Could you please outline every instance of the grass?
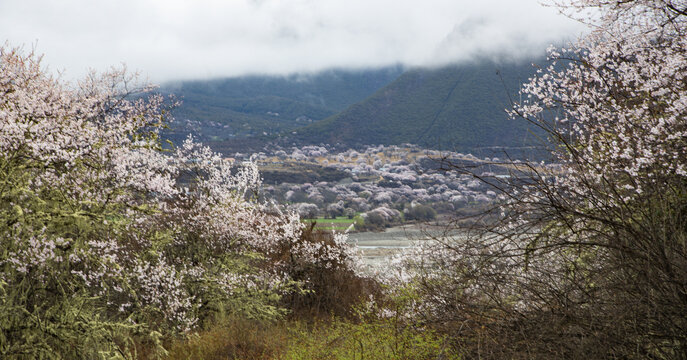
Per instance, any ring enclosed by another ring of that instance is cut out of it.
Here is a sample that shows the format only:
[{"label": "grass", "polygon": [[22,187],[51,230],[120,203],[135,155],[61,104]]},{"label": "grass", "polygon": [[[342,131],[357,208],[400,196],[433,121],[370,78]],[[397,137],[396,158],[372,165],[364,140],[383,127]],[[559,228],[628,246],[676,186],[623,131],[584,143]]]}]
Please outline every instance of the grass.
[{"label": "grass", "polygon": [[207,329],[190,335],[182,339],[178,339],[168,346],[169,352],[167,359],[172,360],[200,359],[211,360],[253,359],[257,360],[278,359],[282,353],[286,352],[290,341],[288,333],[283,325],[279,323],[263,323],[251,320],[235,318],[231,318],[217,322]]},{"label": "grass", "polygon": [[355,219],[349,219],[348,217],[344,216],[339,216],[341,217],[337,217],[334,219],[329,219],[321,217],[320,217],[313,219],[304,219],[304,221],[321,223],[354,223]]},{"label": "grass", "polygon": [[410,360],[439,359],[459,359],[457,355],[453,353],[445,338],[430,330],[399,325],[393,319],[373,319],[362,321],[354,321],[338,319],[310,322],[293,320],[273,323],[261,323],[247,320],[233,319],[216,324],[209,329],[176,341],[169,348],[168,359],[264,359],[307,360],[406,359]]},{"label": "grass", "polygon": [[367,359],[373,360],[394,359],[418,360],[433,359],[459,359],[455,354],[451,354],[445,338],[429,330],[418,330],[402,326],[396,326],[393,320],[383,319],[377,319],[360,322],[344,321],[337,320],[309,325],[298,323],[290,327],[291,343],[286,352],[284,359],[295,360],[313,360],[336,359],[348,360]]},{"label": "grass", "polygon": [[344,231],[346,230],[350,227],[348,226],[316,226],[315,228],[318,230],[325,230],[323,231],[332,230]]},{"label": "grass", "polygon": [[334,219],[328,219],[321,217],[313,219],[303,219],[303,221],[309,223],[316,222],[315,228],[318,230],[333,231],[333,230],[343,232],[347,230],[351,225],[355,224],[355,219],[350,219],[345,216],[341,216]]}]

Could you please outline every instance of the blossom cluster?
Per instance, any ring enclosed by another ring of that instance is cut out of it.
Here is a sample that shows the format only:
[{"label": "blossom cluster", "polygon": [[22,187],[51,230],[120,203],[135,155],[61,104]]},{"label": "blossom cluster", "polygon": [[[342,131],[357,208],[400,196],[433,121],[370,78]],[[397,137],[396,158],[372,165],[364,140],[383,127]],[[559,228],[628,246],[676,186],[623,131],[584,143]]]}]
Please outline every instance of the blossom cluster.
[{"label": "blossom cluster", "polygon": [[[140,84],[123,69],[114,69],[102,75],[92,74],[77,84],[66,83],[47,74],[36,55],[5,46],[0,48],[0,220],[8,225],[0,228],[0,279],[12,288],[28,287],[21,292],[36,301],[69,302],[73,294],[83,294],[90,299],[101,299],[108,307],[103,313],[119,312],[122,318],[165,320],[181,332],[195,326],[210,301],[229,303],[239,294],[276,291],[289,281],[279,263],[264,261],[275,251],[286,246],[294,246],[294,255],[312,263],[325,252],[334,256],[346,242],[339,238],[331,247],[298,242],[303,226],[297,213],[286,212],[258,198],[261,180],[255,163],[234,164],[189,138],[177,148],[164,149],[158,132],[166,120],[168,107],[175,105],[153,92],[154,87]],[[249,308],[262,301],[255,298],[241,308]],[[64,298],[39,294],[63,293]]]},{"label": "blossom cluster", "polygon": [[585,183],[605,184],[616,182],[626,201],[635,198],[651,187],[664,181],[666,176],[687,177],[687,121],[687,91],[685,87],[687,68],[687,18],[684,14],[685,3],[680,1],[647,1],[613,2],[592,0],[565,2],[564,8],[570,10],[600,8],[601,17],[590,19],[594,25],[593,31],[574,46],[562,49],[549,48],[550,66],[541,69],[521,90],[526,99],[512,110],[512,114],[540,121],[548,116],[553,122],[550,127],[556,131],[566,145],[560,149],[559,158],[565,163],[568,174],[559,177],[560,184],[584,195]]}]

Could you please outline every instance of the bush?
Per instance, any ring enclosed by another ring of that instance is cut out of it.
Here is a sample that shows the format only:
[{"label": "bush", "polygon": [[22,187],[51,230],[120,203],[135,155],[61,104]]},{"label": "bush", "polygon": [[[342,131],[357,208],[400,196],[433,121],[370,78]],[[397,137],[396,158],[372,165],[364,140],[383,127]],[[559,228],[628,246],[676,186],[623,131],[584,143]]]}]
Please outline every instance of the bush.
[{"label": "bush", "polygon": [[293,341],[284,356],[285,359],[303,360],[308,359],[447,359],[460,359],[459,353],[455,350],[447,336],[441,335],[432,329],[420,325],[415,319],[417,294],[409,288],[393,288],[381,302],[368,300],[356,306],[356,318],[348,320],[334,319],[324,322],[320,321],[313,324],[296,323],[289,327]]},{"label": "bush", "polygon": [[412,206],[408,208],[405,214],[405,220],[411,220],[426,221],[433,220],[436,216],[436,211],[432,207],[425,205],[421,205],[417,204],[419,205]]},{"label": "bush", "polygon": [[370,226],[372,227],[381,228],[385,227],[387,223],[386,219],[380,214],[377,212],[367,212],[365,218],[365,224]]},{"label": "bush", "polygon": [[[302,232],[298,242],[282,248],[275,254],[273,259],[281,264],[284,272],[292,279],[303,283],[303,292],[293,292],[283,297],[281,304],[290,311],[292,318],[311,318],[335,316],[344,317],[350,317],[353,313],[353,306],[366,299],[377,297],[381,292],[380,285],[374,280],[358,272],[363,267],[360,257],[352,246],[346,243],[344,237],[320,230],[315,230],[313,223]],[[313,248],[318,250],[310,255],[312,259],[304,258],[301,247]]]},{"label": "bush", "polygon": [[354,323],[338,321],[328,324],[319,323],[309,327],[301,325],[292,331],[295,340],[284,355],[283,359],[303,360],[312,359],[376,359],[380,360],[393,359],[423,360],[428,359],[460,359],[458,355],[452,354],[444,338],[429,330],[417,330],[410,327],[395,327],[389,322],[380,320],[375,322]]},{"label": "bush", "polygon": [[402,214],[397,210],[381,206],[362,214],[361,218],[364,222],[359,228],[356,222],[356,229],[359,230],[365,230],[364,229],[376,231],[377,230],[381,230],[392,225],[401,223],[402,219]]},{"label": "bush", "polygon": [[157,133],[165,120],[164,99],[157,95],[145,96],[153,88],[143,85],[141,93],[132,90],[137,82],[122,70],[90,76],[75,88],[45,75],[36,56],[0,46],[0,223],[0,327],[0,357],[57,357],[61,358],[134,357],[140,345],[160,355],[165,353],[161,339],[191,330],[228,313],[254,319],[275,319],[285,312],[278,307],[280,295],[293,289],[295,284],[267,260],[273,249],[299,238],[302,226],[297,215],[277,213],[252,196],[261,184],[257,168],[251,164],[232,169],[224,166],[219,155],[189,139],[175,150],[163,150]]}]

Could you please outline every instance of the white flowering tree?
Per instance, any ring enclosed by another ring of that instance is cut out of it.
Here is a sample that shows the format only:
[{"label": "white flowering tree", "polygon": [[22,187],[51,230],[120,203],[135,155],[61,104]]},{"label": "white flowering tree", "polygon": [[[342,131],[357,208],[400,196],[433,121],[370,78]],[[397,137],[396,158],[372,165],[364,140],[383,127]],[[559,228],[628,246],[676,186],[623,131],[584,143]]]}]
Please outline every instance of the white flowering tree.
[{"label": "white flowering tree", "polygon": [[[487,358],[519,357],[666,358],[684,359],[687,355],[687,301],[687,143],[687,2],[678,0],[576,0],[554,3],[561,10],[589,23],[591,32],[567,49],[549,49],[550,65],[541,69],[522,89],[523,101],[513,106],[512,115],[541,127],[550,135],[555,166],[498,161],[514,170],[510,178],[482,179],[502,199],[499,205],[481,217],[479,224],[457,242],[454,238],[440,240],[429,255],[432,259],[420,280],[428,298],[434,305],[425,315],[453,329],[472,356]],[[479,169],[458,169],[479,178]]]},{"label": "white flowering tree", "polygon": [[328,244],[298,241],[303,229],[297,214],[284,213],[256,199],[261,180],[254,164],[233,168],[225,165],[220,156],[190,139],[174,150],[164,150],[157,132],[166,123],[165,99],[152,93],[151,86],[141,86],[121,68],[100,75],[93,74],[73,85],[50,76],[41,66],[39,56],[6,46],[0,47],[0,358],[74,358],[133,357],[137,342],[164,353],[160,338],[186,332],[219,314],[231,313],[250,318],[273,318],[281,313],[278,297],[296,286],[288,274],[290,263],[279,259],[287,248],[291,258],[306,263],[327,260],[313,254],[348,255],[344,240]]}]

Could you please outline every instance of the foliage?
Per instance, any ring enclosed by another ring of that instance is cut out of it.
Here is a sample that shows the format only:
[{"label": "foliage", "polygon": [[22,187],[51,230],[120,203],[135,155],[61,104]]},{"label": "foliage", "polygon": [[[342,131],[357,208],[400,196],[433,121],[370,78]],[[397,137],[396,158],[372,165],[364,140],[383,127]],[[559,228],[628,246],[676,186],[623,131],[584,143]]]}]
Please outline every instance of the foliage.
[{"label": "foliage", "polygon": [[393,319],[377,318],[356,321],[333,318],[310,323],[302,320],[294,320],[275,323],[267,323],[234,319],[223,321],[189,338],[172,343],[167,359],[260,359],[376,359],[460,359],[459,354],[451,350],[447,338],[433,331],[399,323]]},{"label": "foliage", "polygon": [[381,230],[389,226],[400,224],[402,220],[402,215],[397,209],[390,209],[384,206],[382,206],[362,214],[361,218],[363,222],[359,228],[356,221],[356,228],[360,230],[362,229],[373,230]]},{"label": "foliage", "polygon": [[[282,269],[292,280],[305,282],[304,292],[288,294],[282,298],[282,305],[291,311],[291,317],[312,318],[333,316],[344,317],[351,316],[353,306],[370,297],[380,296],[380,288],[376,281],[359,272],[363,265],[359,254],[347,244],[345,234],[338,234],[317,229],[312,223],[301,234],[299,241],[282,248],[275,254],[275,258],[282,264]],[[303,258],[301,248],[317,249],[309,258]]]},{"label": "foliage", "polygon": [[417,331],[409,327],[394,327],[391,322],[382,321],[357,323],[337,321],[327,325],[318,324],[311,328],[303,327],[294,329],[296,340],[283,359],[305,360],[310,359],[397,359],[428,359],[435,358],[458,359],[458,355],[451,355],[442,337],[428,330]]},{"label": "foliage", "polygon": [[[169,347],[169,359],[199,358],[208,359],[378,359],[425,359],[432,358],[459,359],[460,355],[448,337],[420,324],[415,316],[421,305],[417,290],[411,286],[392,286],[382,289],[378,283],[351,273],[337,260],[315,264],[293,263],[292,273],[311,278],[310,287],[307,292],[292,295],[284,298],[285,304],[292,312],[289,318],[278,321],[249,321],[244,318],[230,317],[219,318],[194,335],[176,340]],[[303,232],[302,241],[326,243],[332,241],[332,236],[327,233],[314,231],[310,228]]]},{"label": "foliage", "polygon": [[405,220],[415,220],[424,221],[433,220],[436,216],[436,211],[432,207],[425,205],[418,204],[414,206],[409,207],[405,213]]},{"label": "foliage", "polygon": [[357,316],[352,320],[332,319],[326,322],[322,321],[309,325],[297,322],[288,327],[294,339],[284,358],[289,359],[430,359],[438,358],[447,359],[460,359],[459,354],[453,349],[447,336],[438,333],[432,329],[420,325],[413,316],[419,298],[411,287],[392,288],[385,298],[378,297],[379,303],[373,297],[355,307]]},{"label": "foliage", "polygon": [[285,313],[279,302],[282,295],[298,290],[308,279],[296,282],[285,271],[286,264],[275,260],[278,249],[290,248],[290,254],[304,265],[317,261],[323,247],[299,241],[302,227],[299,217],[257,200],[260,178],[254,163],[228,167],[218,155],[188,138],[179,148],[163,151],[158,133],[167,115],[165,101],[160,95],[145,96],[153,87],[141,86],[121,68],[101,75],[93,74],[73,86],[48,75],[40,66],[40,57],[4,46],[0,50],[0,242],[0,355],[4,358],[63,358],[136,357],[140,348],[163,356],[162,338],[185,333],[230,315],[265,321],[276,319]]}]

